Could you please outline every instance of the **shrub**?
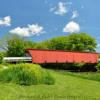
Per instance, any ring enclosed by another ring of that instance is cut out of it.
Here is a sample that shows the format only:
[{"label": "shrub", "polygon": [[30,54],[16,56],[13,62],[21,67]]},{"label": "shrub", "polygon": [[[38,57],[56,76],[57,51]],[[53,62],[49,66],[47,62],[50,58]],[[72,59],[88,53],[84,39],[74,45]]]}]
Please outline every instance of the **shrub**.
[{"label": "shrub", "polygon": [[0,81],[5,82],[11,82],[16,83],[21,85],[25,85],[40,84],[54,84],[54,79],[49,72],[48,72],[39,65],[33,64],[29,64],[25,63],[24,65],[24,63],[22,64],[10,65],[9,67],[1,71],[0,76]]},{"label": "shrub", "polygon": [[74,66],[81,68],[84,64],[85,63],[74,63]]},{"label": "shrub", "polygon": [[2,63],[3,59],[3,53],[0,52],[0,65]]},{"label": "shrub", "polygon": [[2,65],[0,63],[0,72],[2,69]]},{"label": "shrub", "polygon": [[0,64],[0,71],[5,69],[9,67],[8,66]]},{"label": "shrub", "polygon": [[48,85],[56,83],[55,82],[55,80],[51,74],[47,71],[45,71],[45,76],[44,80],[45,84],[49,84]]},{"label": "shrub", "polygon": [[84,63],[75,63],[71,66],[75,67],[73,68],[79,71],[81,70],[81,68],[86,64]]},{"label": "shrub", "polygon": [[3,56],[4,58],[6,56],[6,52],[0,52],[0,64],[3,63]]},{"label": "shrub", "polygon": [[100,71],[100,63],[99,63],[95,66],[97,70],[99,73]]}]

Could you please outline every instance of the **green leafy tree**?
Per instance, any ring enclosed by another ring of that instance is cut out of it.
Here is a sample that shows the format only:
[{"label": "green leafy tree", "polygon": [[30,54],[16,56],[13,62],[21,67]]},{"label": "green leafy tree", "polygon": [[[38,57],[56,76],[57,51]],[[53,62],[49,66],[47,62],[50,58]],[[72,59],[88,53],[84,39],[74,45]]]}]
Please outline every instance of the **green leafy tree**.
[{"label": "green leafy tree", "polygon": [[3,55],[0,51],[0,65],[2,63],[3,57]]},{"label": "green leafy tree", "polygon": [[1,50],[0,55],[0,64],[3,63],[3,57],[6,56],[6,52],[2,52]]},{"label": "green leafy tree", "polygon": [[13,35],[10,39],[9,37],[8,40],[6,42],[6,46],[4,46],[8,49],[6,49],[7,53],[7,56],[14,57],[18,57],[26,55],[25,54],[25,50],[29,48],[35,48],[36,43],[32,41],[30,41],[24,38],[14,35],[14,37]]},{"label": "green leafy tree", "polygon": [[74,33],[70,35],[69,34],[68,39],[69,43],[66,49],[73,51],[80,51],[91,52],[95,52],[96,46],[96,40],[92,37],[89,35],[85,33],[76,34]]},{"label": "green leafy tree", "polygon": [[26,49],[31,48],[35,49],[37,44],[38,43],[28,40],[23,40],[24,44],[24,48]]},{"label": "green leafy tree", "polygon": [[47,46],[48,49],[53,50],[66,50],[66,47],[68,43],[68,40],[66,36],[65,37],[63,36],[59,37],[53,38],[52,39],[48,41]]},{"label": "green leafy tree", "polygon": [[71,34],[67,36],[62,36],[50,39],[51,40],[47,40],[42,42],[35,43],[35,42],[24,39],[17,36],[13,36],[7,40],[4,44],[6,45],[2,46],[7,49],[5,49],[7,52],[7,56],[24,56],[25,52],[25,50],[29,48],[38,49],[56,50],[64,50],[75,51],[90,52],[95,52],[96,46],[96,40],[92,37],[89,35],[85,33],[82,33],[78,34],[75,33]]},{"label": "green leafy tree", "polygon": [[24,41],[20,38],[16,36],[13,37],[13,38],[7,41],[7,56],[11,56],[14,57],[19,56],[23,56],[24,54],[24,49],[25,49],[24,45]]},{"label": "green leafy tree", "polygon": [[63,36],[51,39],[47,41],[44,41],[48,43],[46,44],[48,49],[53,50],[66,50],[75,51],[90,52],[95,52],[96,46],[96,40],[92,37],[89,35],[85,33],[82,33],[78,34],[75,33],[71,34],[67,36]]}]

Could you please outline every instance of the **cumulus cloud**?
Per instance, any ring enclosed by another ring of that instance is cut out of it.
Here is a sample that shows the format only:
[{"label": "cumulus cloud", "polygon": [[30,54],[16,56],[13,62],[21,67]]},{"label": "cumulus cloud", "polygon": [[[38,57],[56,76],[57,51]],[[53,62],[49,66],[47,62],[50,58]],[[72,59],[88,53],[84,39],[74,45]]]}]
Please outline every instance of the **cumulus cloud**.
[{"label": "cumulus cloud", "polygon": [[66,3],[62,2],[59,2],[57,6],[58,7],[54,7],[50,9],[51,12],[54,11],[54,14],[63,15],[67,13],[67,10]]},{"label": "cumulus cloud", "polygon": [[63,29],[63,32],[67,32],[71,33],[78,32],[80,31],[80,27],[79,24],[73,21],[69,22]]},{"label": "cumulus cloud", "polygon": [[38,25],[39,24],[35,24],[31,25],[28,25],[28,28],[31,34],[32,33],[34,35],[40,33],[42,33],[44,28],[43,27]]},{"label": "cumulus cloud", "polygon": [[0,26],[11,26],[11,17],[10,16],[6,16],[6,17],[0,19]]},{"label": "cumulus cloud", "polygon": [[79,15],[77,10],[75,10],[72,12],[72,16],[71,19],[77,18]]},{"label": "cumulus cloud", "polygon": [[23,28],[19,27],[18,27],[14,29],[10,30],[11,35],[12,34],[14,34],[24,37],[29,37],[35,35],[39,35],[44,32],[43,30],[45,29],[43,27],[38,25],[39,24],[31,24],[33,25],[29,25],[26,27],[21,27]]},{"label": "cumulus cloud", "polygon": [[28,28],[24,28],[23,26],[23,28],[19,27],[16,28],[11,30],[10,33],[20,35],[18,36],[29,37],[30,36],[29,29]]}]

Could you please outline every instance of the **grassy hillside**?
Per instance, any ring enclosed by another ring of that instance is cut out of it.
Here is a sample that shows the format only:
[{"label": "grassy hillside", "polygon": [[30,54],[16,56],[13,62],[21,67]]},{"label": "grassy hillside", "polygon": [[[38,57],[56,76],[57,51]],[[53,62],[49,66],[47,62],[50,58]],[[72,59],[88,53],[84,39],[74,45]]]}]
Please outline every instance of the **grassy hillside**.
[{"label": "grassy hillside", "polygon": [[82,77],[76,77],[69,74],[65,74],[65,71],[64,74],[60,72],[50,71],[56,79],[56,81],[55,85],[39,85],[25,86],[21,86],[14,84],[8,83],[10,84],[5,83],[4,85],[4,83],[0,83],[0,100],[100,100],[100,83],[99,81],[95,81],[81,78]]}]

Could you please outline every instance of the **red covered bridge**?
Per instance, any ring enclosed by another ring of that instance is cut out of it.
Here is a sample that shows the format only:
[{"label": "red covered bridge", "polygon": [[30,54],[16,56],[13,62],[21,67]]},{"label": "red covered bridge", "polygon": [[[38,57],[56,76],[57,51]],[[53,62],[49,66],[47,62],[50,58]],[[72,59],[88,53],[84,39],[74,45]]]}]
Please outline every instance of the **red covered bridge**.
[{"label": "red covered bridge", "polygon": [[81,52],[74,52],[68,51],[54,50],[38,50],[32,49],[28,49],[26,50],[27,54],[29,54],[32,58],[32,63],[78,63],[82,62],[87,63],[97,63],[98,61],[98,59],[99,53],[95,53]]}]

